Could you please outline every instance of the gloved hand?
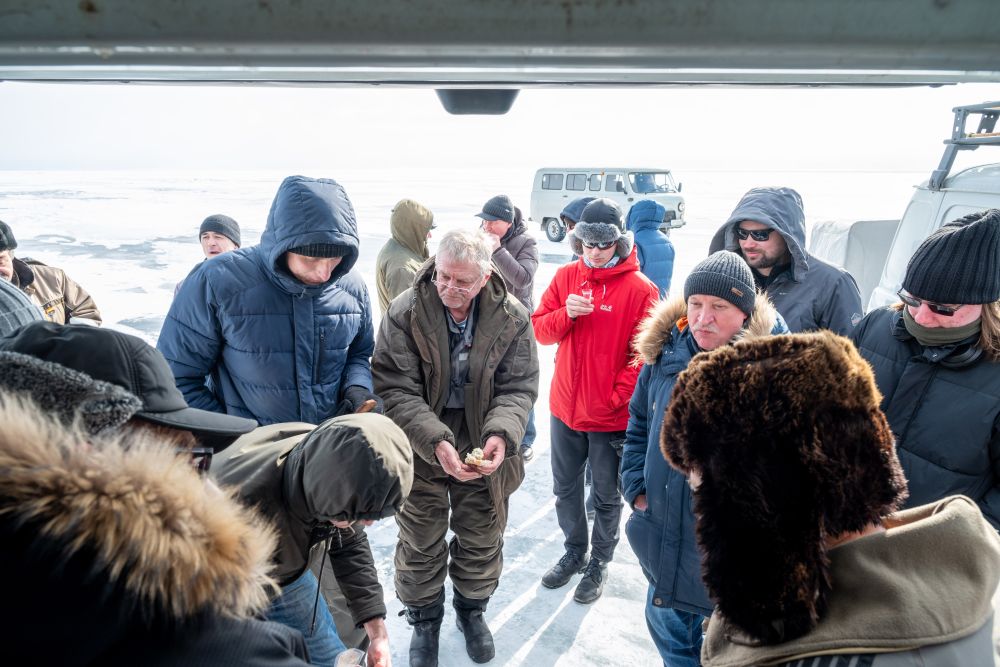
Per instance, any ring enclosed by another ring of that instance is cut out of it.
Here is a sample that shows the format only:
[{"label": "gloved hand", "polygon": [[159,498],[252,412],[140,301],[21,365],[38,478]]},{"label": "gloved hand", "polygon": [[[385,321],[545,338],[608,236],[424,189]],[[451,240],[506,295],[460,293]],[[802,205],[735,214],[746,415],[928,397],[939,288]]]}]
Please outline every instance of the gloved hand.
[{"label": "gloved hand", "polygon": [[377,395],[360,386],[353,385],[346,388],[343,394],[343,398],[338,405],[337,414],[339,416],[347,414],[363,412],[375,412],[379,414],[384,414],[384,405],[382,399]]}]

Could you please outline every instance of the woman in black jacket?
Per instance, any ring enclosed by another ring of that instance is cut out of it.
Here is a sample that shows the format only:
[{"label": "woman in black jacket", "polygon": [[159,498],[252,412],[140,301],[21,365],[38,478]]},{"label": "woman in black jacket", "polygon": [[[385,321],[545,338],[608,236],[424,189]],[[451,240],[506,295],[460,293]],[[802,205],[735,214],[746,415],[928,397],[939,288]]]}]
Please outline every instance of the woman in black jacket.
[{"label": "woman in black jacket", "polygon": [[870,313],[858,326],[852,337],[863,357],[872,365],[883,398],[881,406],[891,426],[910,491],[908,506],[918,506],[958,493],[972,498],[995,528],[1000,527],[1000,209],[966,216],[938,230],[925,240],[910,259],[897,304]]}]

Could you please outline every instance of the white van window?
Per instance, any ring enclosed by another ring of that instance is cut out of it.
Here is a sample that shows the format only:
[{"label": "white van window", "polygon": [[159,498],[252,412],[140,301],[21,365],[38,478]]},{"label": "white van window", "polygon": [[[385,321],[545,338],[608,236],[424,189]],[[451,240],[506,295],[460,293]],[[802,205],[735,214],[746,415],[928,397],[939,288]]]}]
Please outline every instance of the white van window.
[{"label": "white van window", "polygon": [[551,174],[543,174],[542,179],[542,189],[549,190],[561,190],[563,185],[563,174],[559,173],[553,173]]},{"label": "white van window", "polygon": [[629,181],[632,188],[637,194],[676,192],[676,188],[670,172],[631,172],[629,175]]},{"label": "white van window", "polygon": [[608,192],[624,192],[624,182],[621,175],[614,174],[606,175],[605,182],[605,190]]},{"label": "white van window", "polygon": [[602,174],[591,174],[589,181],[589,191],[599,191],[601,188]]},{"label": "white van window", "polygon": [[581,191],[585,190],[588,178],[586,174],[569,174],[567,177],[567,181],[566,190]]}]

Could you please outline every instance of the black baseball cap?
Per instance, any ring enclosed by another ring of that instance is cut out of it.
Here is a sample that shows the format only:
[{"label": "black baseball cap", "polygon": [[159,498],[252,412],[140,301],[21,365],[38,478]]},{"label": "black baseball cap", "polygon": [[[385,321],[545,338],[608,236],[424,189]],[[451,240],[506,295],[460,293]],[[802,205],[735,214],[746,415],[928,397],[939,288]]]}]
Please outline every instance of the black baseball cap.
[{"label": "black baseball cap", "polygon": [[18,352],[56,363],[103,381],[123,387],[142,400],[142,407],[135,416],[155,424],[187,430],[220,445],[227,438],[235,439],[259,426],[255,420],[189,407],[180,391],[176,387],[173,374],[161,353],[140,338],[110,329],[83,324],[64,325],[40,320],[24,326],[0,339],[0,351]]}]

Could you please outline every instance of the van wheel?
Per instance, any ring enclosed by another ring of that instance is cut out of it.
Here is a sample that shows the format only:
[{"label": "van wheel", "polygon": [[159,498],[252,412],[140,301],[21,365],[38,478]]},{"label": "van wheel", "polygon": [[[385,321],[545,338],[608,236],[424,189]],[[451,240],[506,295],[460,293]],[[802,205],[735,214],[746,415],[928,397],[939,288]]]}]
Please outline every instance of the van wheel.
[{"label": "van wheel", "polygon": [[563,240],[566,235],[566,228],[558,218],[547,218],[544,223],[543,227],[549,241],[558,242]]}]

